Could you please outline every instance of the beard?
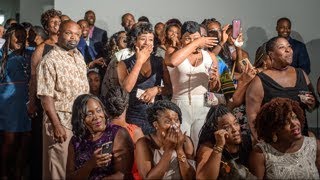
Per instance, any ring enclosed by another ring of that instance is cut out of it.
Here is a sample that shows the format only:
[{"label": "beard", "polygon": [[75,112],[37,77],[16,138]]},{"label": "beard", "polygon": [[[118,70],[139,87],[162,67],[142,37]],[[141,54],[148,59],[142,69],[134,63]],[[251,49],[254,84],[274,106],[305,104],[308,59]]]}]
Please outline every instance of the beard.
[{"label": "beard", "polygon": [[68,51],[71,50],[75,49],[76,47],[77,49],[78,41],[72,40],[74,41],[67,41],[63,46],[64,49]]},{"label": "beard", "polygon": [[88,22],[90,26],[93,26],[95,24],[95,20],[93,19],[89,19]]}]

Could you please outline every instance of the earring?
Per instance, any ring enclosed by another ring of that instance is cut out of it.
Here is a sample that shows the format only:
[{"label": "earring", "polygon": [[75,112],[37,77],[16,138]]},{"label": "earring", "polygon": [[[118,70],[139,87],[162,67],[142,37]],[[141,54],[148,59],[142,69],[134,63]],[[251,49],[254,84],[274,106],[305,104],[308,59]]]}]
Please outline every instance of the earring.
[{"label": "earring", "polygon": [[278,138],[276,134],[275,134],[272,136],[272,140],[275,144],[277,142]]},{"label": "earring", "polygon": [[267,64],[264,60],[263,65],[263,69],[266,70],[267,68]]}]

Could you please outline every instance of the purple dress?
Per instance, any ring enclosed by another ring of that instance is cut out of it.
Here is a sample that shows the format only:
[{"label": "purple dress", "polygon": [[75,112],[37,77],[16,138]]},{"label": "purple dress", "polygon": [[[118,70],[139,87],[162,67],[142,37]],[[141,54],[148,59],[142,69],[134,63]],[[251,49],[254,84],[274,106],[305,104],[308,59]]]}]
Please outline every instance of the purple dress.
[{"label": "purple dress", "polygon": [[[110,141],[114,141],[116,134],[121,127],[120,126],[108,124],[106,129],[102,136],[97,140],[95,141],[91,141],[89,137],[91,136],[88,132],[82,140],[74,136],[72,137],[71,142],[74,148],[75,154],[75,166],[76,170],[80,169],[86,162],[90,160],[95,150],[101,147],[101,145],[105,143]],[[113,159],[110,164],[107,166],[94,168],[91,172],[88,179],[92,179],[93,180],[97,179],[101,179],[106,176],[110,175],[114,173],[114,164]]]}]

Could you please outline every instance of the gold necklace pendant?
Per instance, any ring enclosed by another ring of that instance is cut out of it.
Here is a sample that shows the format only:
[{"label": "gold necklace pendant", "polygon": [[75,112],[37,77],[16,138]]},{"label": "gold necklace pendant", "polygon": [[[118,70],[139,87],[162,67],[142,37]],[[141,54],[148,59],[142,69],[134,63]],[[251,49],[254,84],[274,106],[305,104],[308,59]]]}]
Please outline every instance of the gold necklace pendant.
[{"label": "gold necklace pendant", "polygon": [[225,171],[226,173],[230,173],[231,172],[231,168],[228,163],[221,160],[222,166],[222,167]]}]

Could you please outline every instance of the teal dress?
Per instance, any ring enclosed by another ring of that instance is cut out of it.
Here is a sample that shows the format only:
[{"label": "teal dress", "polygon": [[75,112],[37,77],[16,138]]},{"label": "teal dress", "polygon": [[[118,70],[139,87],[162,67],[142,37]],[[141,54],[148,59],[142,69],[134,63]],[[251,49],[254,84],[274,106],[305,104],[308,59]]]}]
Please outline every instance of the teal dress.
[{"label": "teal dress", "polygon": [[[27,132],[31,130],[31,122],[28,117],[26,104],[28,100],[28,85],[30,70],[30,59],[26,56],[22,56],[11,53],[8,56],[8,58],[6,66],[0,75],[0,131],[11,132]],[[1,60],[2,58],[2,52],[0,52],[0,64],[2,64]]]}]

